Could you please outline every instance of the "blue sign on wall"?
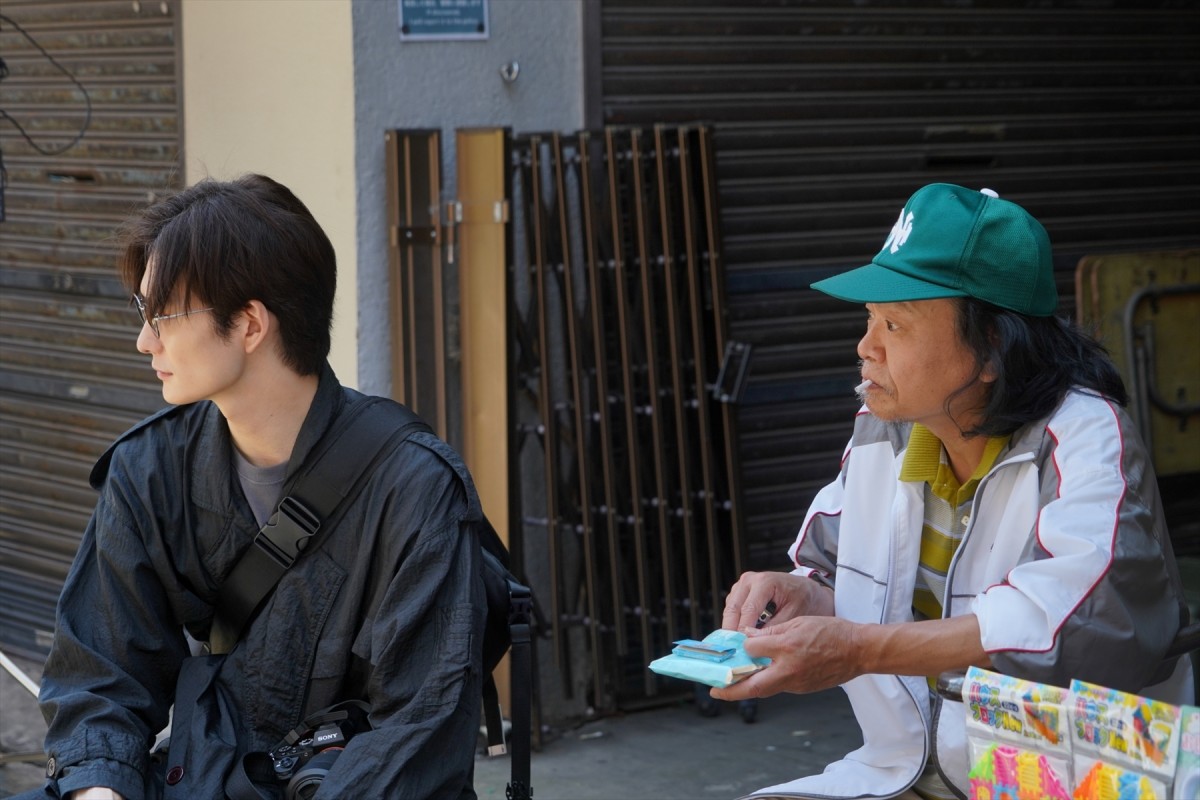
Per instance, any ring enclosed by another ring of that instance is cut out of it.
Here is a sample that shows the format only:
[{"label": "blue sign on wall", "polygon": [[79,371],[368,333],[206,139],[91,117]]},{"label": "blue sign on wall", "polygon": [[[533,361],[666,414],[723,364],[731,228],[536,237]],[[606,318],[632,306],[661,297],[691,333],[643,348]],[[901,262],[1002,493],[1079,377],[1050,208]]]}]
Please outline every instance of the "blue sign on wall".
[{"label": "blue sign on wall", "polygon": [[463,40],[488,38],[487,0],[398,0],[400,31],[401,40]]}]

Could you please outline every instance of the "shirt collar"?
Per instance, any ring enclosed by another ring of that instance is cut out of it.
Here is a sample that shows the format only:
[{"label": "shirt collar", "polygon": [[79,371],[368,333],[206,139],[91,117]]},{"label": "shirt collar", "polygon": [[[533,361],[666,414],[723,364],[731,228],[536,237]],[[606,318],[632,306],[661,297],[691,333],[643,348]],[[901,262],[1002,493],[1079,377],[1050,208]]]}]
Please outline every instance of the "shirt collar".
[{"label": "shirt collar", "polygon": [[899,478],[903,481],[914,482],[932,482],[936,479],[939,465],[941,461],[942,443],[929,429],[918,423],[914,423],[911,430]]},{"label": "shirt collar", "polygon": [[[943,460],[943,443],[927,428],[919,423],[914,423],[910,435],[899,477],[902,481],[935,483],[939,475],[939,468]],[[994,464],[1011,437],[1003,437],[989,437],[979,463],[967,483],[977,482],[984,477]]]}]

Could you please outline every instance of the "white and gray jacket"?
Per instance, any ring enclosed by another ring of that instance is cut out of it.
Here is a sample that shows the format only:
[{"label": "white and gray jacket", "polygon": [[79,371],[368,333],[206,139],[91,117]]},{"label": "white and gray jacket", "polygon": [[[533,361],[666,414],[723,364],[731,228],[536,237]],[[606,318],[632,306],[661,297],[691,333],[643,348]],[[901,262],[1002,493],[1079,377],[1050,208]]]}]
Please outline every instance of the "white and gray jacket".
[{"label": "white and gray jacket", "polygon": [[[1046,420],[1021,427],[977,489],[965,535],[949,569],[943,608],[946,617],[975,613],[994,671],[1066,687],[1073,677],[1174,702],[1190,701],[1193,683],[1189,659],[1163,663],[1164,652],[1188,616],[1150,459],[1127,414],[1115,404],[1081,391],[1073,391]],[[911,426],[883,422],[861,409],[837,479],[816,495],[790,553],[798,575],[817,573],[834,584],[836,615],[865,624],[909,621],[923,522],[923,485],[898,479]],[[866,674],[843,684],[863,733],[864,745],[819,774],[758,791],[753,797],[892,797],[912,786],[931,755],[947,783],[965,794],[967,762],[962,704],[931,699],[926,678]]]}]

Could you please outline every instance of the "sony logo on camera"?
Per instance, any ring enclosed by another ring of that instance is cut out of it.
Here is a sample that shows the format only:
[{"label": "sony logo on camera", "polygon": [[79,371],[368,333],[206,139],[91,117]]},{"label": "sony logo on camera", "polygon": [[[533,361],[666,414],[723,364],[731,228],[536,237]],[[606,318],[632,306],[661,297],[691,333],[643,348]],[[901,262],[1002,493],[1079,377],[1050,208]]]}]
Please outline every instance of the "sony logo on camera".
[{"label": "sony logo on camera", "polygon": [[337,743],[344,742],[344,736],[338,727],[333,729],[323,729],[318,731],[314,738],[315,744],[322,747]]}]

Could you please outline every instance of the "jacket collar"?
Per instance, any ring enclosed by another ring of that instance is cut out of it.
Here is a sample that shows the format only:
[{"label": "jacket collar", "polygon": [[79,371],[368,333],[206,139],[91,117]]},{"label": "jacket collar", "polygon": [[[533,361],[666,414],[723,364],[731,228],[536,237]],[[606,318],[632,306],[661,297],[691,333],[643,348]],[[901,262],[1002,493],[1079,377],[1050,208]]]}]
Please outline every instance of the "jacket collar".
[{"label": "jacket collar", "polygon": [[304,463],[313,449],[321,439],[332,423],[339,415],[346,403],[346,394],[329,364],[325,363],[320,374],[317,391],[295,442],[286,472],[287,480],[291,478]]}]

